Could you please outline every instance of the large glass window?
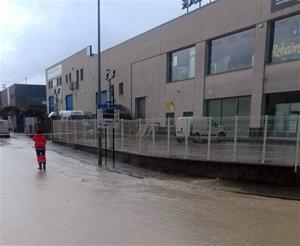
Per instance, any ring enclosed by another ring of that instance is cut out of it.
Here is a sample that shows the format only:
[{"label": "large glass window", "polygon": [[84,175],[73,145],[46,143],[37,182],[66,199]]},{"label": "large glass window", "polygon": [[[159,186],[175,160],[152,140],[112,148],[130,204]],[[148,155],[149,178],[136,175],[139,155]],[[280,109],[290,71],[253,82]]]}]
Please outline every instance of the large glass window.
[{"label": "large glass window", "polygon": [[171,53],[169,57],[169,82],[189,79],[195,77],[195,47],[191,47],[191,48],[184,49],[176,52]]},{"label": "large glass window", "polygon": [[251,29],[245,31],[214,40],[211,41],[210,50],[210,56],[209,73],[212,74],[220,73],[229,71],[251,67],[254,65],[254,47],[255,29]]},{"label": "large glass window", "polygon": [[235,115],[242,116],[249,116],[250,114],[250,101],[251,97],[236,97],[232,98],[227,98],[208,100],[207,103],[207,115],[213,117],[219,118],[237,116]]},{"label": "large glass window", "polygon": [[265,96],[266,98],[266,102],[265,113],[268,115],[282,115],[299,114],[300,116],[300,91],[295,91],[293,92],[277,93],[273,94],[269,94]]},{"label": "large glass window", "polygon": [[265,107],[265,113],[272,116],[269,119],[269,125],[268,132],[269,136],[278,137],[296,137],[297,130],[298,116],[300,113],[300,91],[296,91],[292,92],[287,92],[283,93],[269,94],[265,95],[266,106]]},{"label": "large glass window", "polygon": [[273,42],[271,58],[271,62],[282,62],[287,60],[296,59],[300,59],[300,14],[294,16],[279,20],[274,23],[274,29]]}]

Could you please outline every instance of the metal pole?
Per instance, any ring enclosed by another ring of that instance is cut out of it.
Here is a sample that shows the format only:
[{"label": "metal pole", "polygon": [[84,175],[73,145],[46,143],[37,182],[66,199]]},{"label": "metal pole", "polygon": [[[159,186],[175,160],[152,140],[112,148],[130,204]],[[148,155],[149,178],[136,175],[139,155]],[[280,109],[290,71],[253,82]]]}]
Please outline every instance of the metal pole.
[{"label": "metal pole", "polygon": [[235,116],[235,121],[234,136],[234,143],[233,158],[233,162],[236,162],[237,148],[237,140],[238,124],[238,116]]},{"label": "metal pole", "polygon": [[209,123],[208,138],[208,145],[207,156],[207,160],[210,160],[211,156],[211,126],[212,120],[210,116],[209,119]]},{"label": "metal pole", "polygon": [[[101,102],[101,27],[100,12],[101,8],[100,7],[100,0],[98,0],[98,10],[97,14],[98,28],[98,103],[99,105]],[[102,130],[100,126],[99,128],[98,149],[98,166],[102,166]],[[97,104],[97,109],[98,107],[98,105]]]},{"label": "metal pole", "polygon": [[121,119],[121,149],[124,150],[124,119]]},{"label": "metal pole", "polygon": [[188,127],[189,121],[189,120],[190,119],[186,118],[185,123],[185,158],[187,158],[188,154],[188,140],[189,130],[188,132],[189,126]]},{"label": "metal pole", "polygon": [[110,147],[110,134],[109,130],[110,130],[108,126],[107,128],[107,149],[111,148]]},{"label": "metal pole", "polygon": [[55,129],[55,124],[53,119],[51,119],[52,133],[52,140],[55,140],[55,131],[56,127]]},{"label": "metal pole", "polygon": [[113,126],[113,169],[115,166],[115,126]]},{"label": "metal pole", "polygon": [[168,117],[167,120],[167,125],[168,123],[167,128],[167,155],[169,158],[170,154],[170,117]]},{"label": "metal pole", "polygon": [[105,166],[107,166],[107,128],[108,130],[107,126],[104,130],[105,132]]},{"label": "metal pole", "polygon": [[299,153],[300,137],[300,114],[298,117],[297,132],[296,147],[296,155],[295,168],[295,172],[296,174],[298,170],[299,158]]},{"label": "metal pole", "polygon": [[139,135],[138,133],[139,141],[139,153],[141,153],[141,132],[142,132],[141,128],[142,122],[141,124],[141,119],[139,119],[139,130],[138,131]]},{"label": "metal pole", "polygon": [[96,143],[97,137],[97,119],[93,120],[94,124],[93,123],[94,131],[94,140]]},{"label": "metal pole", "polygon": [[263,164],[265,163],[266,149],[267,134],[268,120],[268,115],[265,115],[264,133],[263,146],[262,154],[262,158],[261,163]]},{"label": "metal pole", "polygon": [[152,154],[154,154],[155,150],[155,129],[154,120],[152,120]]},{"label": "metal pole", "polygon": [[50,121],[51,119],[50,123],[51,121],[51,134],[50,132],[51,136],[51,140],[54,140],[53,136],[54,132],[53,120],[51,117]]}]

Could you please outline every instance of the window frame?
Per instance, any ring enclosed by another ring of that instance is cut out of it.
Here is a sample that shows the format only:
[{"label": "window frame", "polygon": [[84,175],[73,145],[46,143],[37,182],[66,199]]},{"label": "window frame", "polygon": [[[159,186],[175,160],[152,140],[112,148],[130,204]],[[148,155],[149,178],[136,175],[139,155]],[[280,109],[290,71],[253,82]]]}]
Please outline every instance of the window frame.
[{"label": "window frame", "polygon": [[76,70],[76,82],[79,82],[79,77],[80,79],[79,74],[79,70]]},{"label": "window frame", "polygon": [[83,81],[84,79],[84,72],[82,67],[80,70],[80,81]]},{"label": "window frame", "polygon": [[209,114],[209,101],[218,100],[220,101],[220,116],[214,118],[218,118],[235,117],[233,116],[223,116],[223,101],[226,100],[235,99],[236,101],[236,109],[235,107],[236,115],[234,116],[244,117],[246,116],[243,116],[239,115],[239,109],[240,99],[245,98],[249,99],[249,117],[251,114],[251,102],[252,96],[250,95],[244,95],[242,96],[230,97],[214,98],[205,100],[205,114],[207,117],[211,117]]},{"label": "window frame", "polygon": [[[255,65],[255,58],[254,56],[254,61],[253,65],[246,67],[234,69],[227,70],[225,71],[215,73],[211,73],[212,52],[212,42],[216,40],[225,38],[232,35],[241,33],[247,31],[254,30],[254,32],[256,32],[256,28],[255,26],[251,26],[244,29],[238,30],[233,32],[227,33],[223,35],[217,36],[211,39],[207,40],[206,51],[206,56],[207,54],[206,61],[206,67],[205,71],[207,76],[212,76],[227,73],[244,70],[253,69],[253,68]],[[254,39],[253,48],[253,55],[255,56],[255,41]]]},{"label": "window frame", "polygon": [[174,50],[167,53],[167,76],[166,83],[174,83],[176,82],[190,80],[195,79],[196,75],[196,71],[194,71],[194,75],[195,76],[184,79],[173,80],[172,77],[172,54],[185,50],[192,48],[195,48],[195,68],[193,69],[196,69],[196,54],[197,56],[196,48],[196,44],[193,44],[188,46]]},{"label": "window frame", "polygon": [[269,41],[266,48],[267,48],[267,62],[265,62],[269,65],[278,64],[289,62],[296,61],[300,60],[300,56],[299,58],[294,58],[282,61],[273,61],[273,57],[272,57],[274,41],[275,33],[275,22],[276,22],[293,17],[294,16],[300,15],[300,12],[296,12],[291,14],[270,20],[269,25],[269,33],[268,37]]}]

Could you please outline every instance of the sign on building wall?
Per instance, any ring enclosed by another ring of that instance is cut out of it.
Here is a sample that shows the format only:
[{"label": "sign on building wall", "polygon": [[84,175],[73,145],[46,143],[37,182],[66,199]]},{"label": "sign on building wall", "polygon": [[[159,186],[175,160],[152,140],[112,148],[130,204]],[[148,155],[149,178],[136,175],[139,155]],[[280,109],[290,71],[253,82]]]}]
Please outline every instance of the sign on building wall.
[{"label": "sign on building wall", "polygon": [[48,70],[47,71],[47,79],[50,80],[59,76],[61,76],[62,72],[62,65],[60,64],[56,66],[51,68]]},{"label": "sign on building wall", "polygon": [[193,5],[199,3],[197,4],[201,4],[202,0],[182,0],[182,9],[186,9],[192,6]]},{"label": "sign on building wall", "polygon": [[271,5],[271,12],[274,12],[288,7],[296,4],[299,4],[300,2],[299,0],[272,0]]},{"label": "sign on building wall", "polygon": [[174,101],[172,100],[168,100],[166,104],[166,112],[169,113],[174,112]]},{"label": "sign on building wall", "polygon": [[191,7],[196,4],[198,4],[200,8],[210,4],[216,1],[217,0],[182,0],[182,10],[187,9],[187,10]]},{"label": "sign on building wall", "polygon": [[300,59],[300,14],[292,16],[276,21],[274,25],[274,34],[272,54],[272,62],[281,62],[294,59]]}]

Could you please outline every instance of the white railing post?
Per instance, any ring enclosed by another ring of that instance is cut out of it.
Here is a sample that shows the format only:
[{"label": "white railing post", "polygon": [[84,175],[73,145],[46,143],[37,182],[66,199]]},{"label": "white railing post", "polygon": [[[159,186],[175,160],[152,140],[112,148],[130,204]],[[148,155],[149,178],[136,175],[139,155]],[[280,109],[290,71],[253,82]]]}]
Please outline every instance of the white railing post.
[{"label": "white railing post", "polygon": [[211,130],[212,126],[211,128],[212,123],[212,119],[213,118],[209,117],[209,122],[208,137],[208,143],[207,156],[207,160],[210,160],[211,156],[211,132],[212,128]]},{"label": "white railing post", "polygon": [[296,155],[295,168],[295,172],[296,174],[298,170],[299,158],[299,153],[300,149],[299,151],[300,139],[300,114],[298,117],[297,131],[296,146]]},{"label": "white railing post", "polygon": [[59,141],[63,142],[62,141],[62,127],[63,121],[59,121],[59,139],[58,137]]},{"label": "white railing post", "polygon": [[185,158],[189,157],[188,156],[188,144],[189,128],[189,118],[186,118],[185,123]]},{"label": "white railing post", "polygon": [[68,127],[69,125],[67,119],[65,122],[65,138],[64,136],[65,142],[69,143],[69,138],[68,129],[69,131]]},{"label": "white railing post", "polygon": [[121,119],[121,150],[124,150],[124,119]]},{"label": "white railing post", "polygon": [[94,129],[94,140],[96,143],[97,139],[97,119],[92,120],[94,121],[93,127],[94,127],[93,131]]},{"label": "white railing post", "polygon": [[74,121],[74,133],[75,131],[74,136],[74,140],[76,146],[77,143],[77,121]]},{"label": "white railing post", "polygon": [[139,119],[139,124],[138,128],[139,126],[138,135],[138,139],[139,137],[138,141],[139,149],[139,153],[141,153],[141,142],[142,128],[142,121],[143,120]]},{"label": "white railing post", "polygon": [[168,117],[167,120],[167,155],[169,158],[170,154],[170,117]]},{"label": "white railing post", "polygon": [[86,125],[84,121],[85,120],[82,120],[83,124],[84,138],[84,144],[82,145],[86,145]]},{"label": "white railing post", "polygon": [[237,141],[238,125],[238,116],[235,116],[235,121],[234,136],[234,142],[233,157],[233,162],[236,162],[237,150]]},{"label": "white railing post", "polygon": [[156,153],[155,152],[155,127],[154,120],[152,120],[152,154]]},{"label": "white railing post", "polygon": [[264,134],[263,144],[262,157],[261,163],[263,164],[265,163],[266,153],[266,147],[267,137],[268,121],[268,115],[265,115]]}]

